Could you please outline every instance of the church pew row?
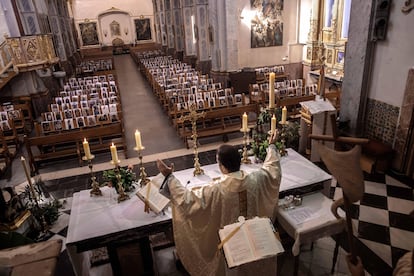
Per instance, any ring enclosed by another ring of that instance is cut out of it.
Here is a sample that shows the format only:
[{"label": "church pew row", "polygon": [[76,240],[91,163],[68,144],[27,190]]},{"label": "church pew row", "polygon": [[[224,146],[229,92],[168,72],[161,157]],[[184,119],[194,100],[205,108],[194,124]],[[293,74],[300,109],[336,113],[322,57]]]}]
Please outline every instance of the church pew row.
[{"label": "church pew row", "polygon": [[[252,112],[256,114],[256,116],[248,116],[254,119],[254,121],[249,121],[249,127],[253,127],[258,114],[259,114],[259,104],[245,104],[247,105],[233,106],[205,111],[205,116],[197,121],[197,134],[198,138],[202,138],[222,135],[223,141],[227,141],[227,134],[239,132],[242,126],[241,121],[241,117],[245,111],[247,113]],[[191,122],[188,121],[184,122],[180,122],[180,118],[178,117],[175,122],[178,133],[185,143],[187,148],[189,148],[188,140],[192,139],[192,133]]]},{"label": "church pew row", "polygon": [[124,133],[124,129],[121,122],[115,123],[88,128],[67,131],[53,134],[31,137],[25,136],[25,144],[28,152],[30,169],[32,174],[39,173],[39,168],[40,164],[68,157],[77,157],[81,167],[82,163],[82,158],[84,155],[82,144],[85,137],[88,140],[92,154],[99,152],[109,151],[109,147],[113,143],[120,149],[122,149],[127,159],[127,148]]}]

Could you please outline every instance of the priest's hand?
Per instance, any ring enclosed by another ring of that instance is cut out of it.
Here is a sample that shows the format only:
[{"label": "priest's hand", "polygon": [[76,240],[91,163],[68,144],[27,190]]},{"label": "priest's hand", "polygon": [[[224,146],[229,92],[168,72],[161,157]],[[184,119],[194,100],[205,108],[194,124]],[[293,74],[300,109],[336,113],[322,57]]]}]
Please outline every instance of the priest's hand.
[{"label": "priest's hand", "polygon": [[269,138],[268,140],[269,144],[275,144],[273,143],[277,142],[278,138],[278,131],[276,128],[275,130],[270,136],[269,134]]},{"label": "priest's hand", "polygon": [[174,170],[174,165],[172,162],[169,168],[162,160],[158,159],[157,162],[157,166],[160,172],[165,176],[167,176],[171,174]]}]

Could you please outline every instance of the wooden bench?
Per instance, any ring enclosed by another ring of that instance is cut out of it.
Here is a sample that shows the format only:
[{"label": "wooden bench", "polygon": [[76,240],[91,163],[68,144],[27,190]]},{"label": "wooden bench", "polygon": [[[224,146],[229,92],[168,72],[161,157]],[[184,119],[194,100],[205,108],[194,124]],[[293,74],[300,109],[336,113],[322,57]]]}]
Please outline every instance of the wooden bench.
[{"label": "wooden bench", "polygon": [[[257,115],[259,111],[259,106],[256,104],[246,104],[248,105],[231,106],[209,110],[205,111],[205,117],[199,120],[197,126],[197,132],[198,138],[210,137],[214,136],[223,135],[223,141],[227,141],[227,134],[232,133],[239,132],[241,128],[241,117],[245,111],[246,113],[253,112]],[[191,124],[188,120],[187,122],[177,122],[177,129],[180,136],[184,141],[188,149],[189,147],[188,140],[191,139],[192,133]],[[254,125],[255,121],[250,123]]]},{"label": "wooden bench", "polygon": [[105,151],[109,151],[109,146],[113,143],[119,148],[123,149],[126,159],[127,157],[127,150],[122,122],[88,128],[68,131],[54,134],[31,137],[25,136],[25,143],[29,158],[29,163],[32,174],[38,173],[39,165],[46,162],[61,159],[67,157],[77,157],[80,165],[82,165],[83,148],[82,143],[85,137],[88,140],[92,153]]}]

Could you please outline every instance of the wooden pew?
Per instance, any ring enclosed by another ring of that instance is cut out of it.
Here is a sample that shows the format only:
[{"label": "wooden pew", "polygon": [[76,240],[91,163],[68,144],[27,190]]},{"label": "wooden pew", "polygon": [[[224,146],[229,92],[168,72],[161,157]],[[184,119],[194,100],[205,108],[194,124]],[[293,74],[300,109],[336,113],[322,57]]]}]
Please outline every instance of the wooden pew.
[{"label": "wooden pew", "polygon": [[126,159],[127,157],[127,150],[122,122],[110,124],[94,127],[67,131],[65,132],[32,137],[25,136],[25,143],[29,158],[29,163],[32,174],[38,173],[40,163],[60,159],[67,157],[77,157],[80,165],[82,164],[83,149],[82,144],[85,137],[88,140],[92,154],[101,151],[109,151],[109,146],[113,143],[119,148],[123,149]]},{"label": "wooden pew", "polygon": [[[198,138],[217,136],[222,135],[224,142],[227,138],[227,134],[232,133],[239,132],[241,128],[241,117],[244,112],[253,112],[257,114],[259,113],[259,106],[256,104],[246,104],[248,105],[232,106],[221,108],[214,109],[205,111],[205,117],[199,120],[197,126],[197,130]],[[192,134],[191,123],[187,121],[183,123],[181,122],[177,122],[178,126],[177,128],[180,136],[184,141],[188,149],[189,147],[188,140],[191,139]],[[255,121],[250,123],[254,125]]]}]

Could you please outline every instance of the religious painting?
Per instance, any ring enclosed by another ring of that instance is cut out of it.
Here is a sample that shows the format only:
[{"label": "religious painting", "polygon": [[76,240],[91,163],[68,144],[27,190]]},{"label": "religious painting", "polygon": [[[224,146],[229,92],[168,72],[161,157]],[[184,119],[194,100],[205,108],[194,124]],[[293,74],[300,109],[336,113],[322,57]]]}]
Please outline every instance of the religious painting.
[{"label": "religious painting", "polygon": [[337,54],[337,58],[336,62],[339,63],[343,63],[344,59],[344,52],[340,51],[339,50]]},{"label": "religious painting", "polygon": [[82,42],[84,46],[93,45],[99,44],[99,41],[97,31],[96,22],[89,22],[87,23],[80,23],[79,26],[82,39]]},{"label": "religious painting", "polygon": [[148,18],[144,18],[146,19],[136,19],[134,20],[137,39],[138,41],[143,40],[151,40],[151,30],[150,19]]},{"label": "religious painting", "polygon": [[251,6],[252,10],[256,10],[256,14],[251,23],[251,47],[254,48],[264,47],[279,46],[283,45],[283,20],[282,16],[283,4],[283,0],[251,0]]},{"label": "religious painting", "polygon": [[114,36],[119,36],[121,35],[120,28],[120,24],[116,21],[112,21],[110,24],[110,29],[112,38]]}]

